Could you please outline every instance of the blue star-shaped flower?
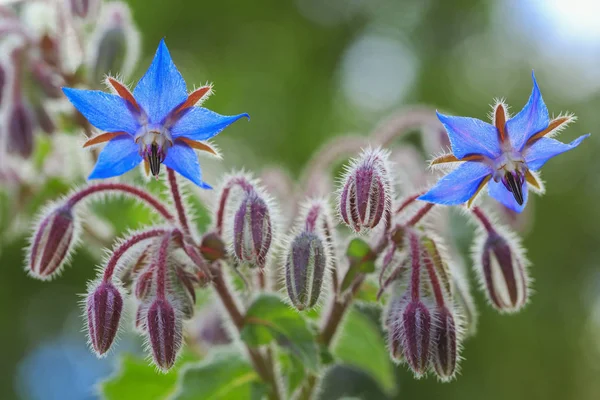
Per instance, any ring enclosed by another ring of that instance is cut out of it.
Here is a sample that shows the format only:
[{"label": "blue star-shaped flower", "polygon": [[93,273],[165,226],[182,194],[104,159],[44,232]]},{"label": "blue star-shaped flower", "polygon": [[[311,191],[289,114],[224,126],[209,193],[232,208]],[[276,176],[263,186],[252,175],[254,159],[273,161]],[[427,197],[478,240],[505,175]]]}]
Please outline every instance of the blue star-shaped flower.
[{"label": "blue star-shaped flower", "polygon": [[201,87],[188,95],[185,82],[172,60],[163,39],[161,40],[151,65],[132,93],[123,84],[112,78],[107,78],[107,82],[114,90],[116,95],[98,91],[63,88],[63,91],[69,100],[92,125],[105,132],[89,140],[83,147],[109,141],[100,154],[96,165],[88,179],[107,178],[122,175],[144,161],[147,172],[157,177],[160,171],[160,165],[164,164],[202,188],[211,188],[202,181],[200,166],[194,149],[216,153],[208,144],[200,142],[211,138],[235,121],[249,115],[224,116],[195,105],[211,92],[211,86]]},{"label": "blue star-shaped flower", "polygon": [[439,119],[445,127],[451,144],[452,154],[443,155],[433,160],[432,165],[451,162],[463,162],[456,169],[438,181],[436,185],[418,199],[434,203],[449,205],[458,205],[466,202],[469,207],[477,195],[487,183],[489,195],[510,209],[520,213],[526,205],[529,187],[538,192],[543,192],[543,185],[536,172],[551,158],[577,147],[589,134],[581,136],[568,144],[550,138],[575,119],[572,115],[560,116],[551,121],[533,73],[533,89],[528,102],[518,114],[508,120],[505,105],[499,102],[494,108],[494,125],[474,118],[448,116],[437,113]]}]

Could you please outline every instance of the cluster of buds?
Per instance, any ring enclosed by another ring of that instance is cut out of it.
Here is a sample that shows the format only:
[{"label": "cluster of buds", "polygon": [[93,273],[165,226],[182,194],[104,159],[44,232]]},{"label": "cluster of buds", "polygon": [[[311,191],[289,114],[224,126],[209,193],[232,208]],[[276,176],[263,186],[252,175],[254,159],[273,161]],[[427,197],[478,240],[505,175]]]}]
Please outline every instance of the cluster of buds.
[{"label": "cluster of buds", "polygon": [[343,185],[339,194],[339,213],[343,222],[356,232],[367,231],[379,225],[383,218],[389,219],[391,211],[391,204],[393,195],[390,171],[388,164],[388,152],[378,149],[369,148],[364,150],[360,156],[352,161],[346,168],[345,174],[342,178]]},{"label": "cluster of buds", "polygon": [[[0,30],[2,34],[0,64],[0,151],[27,158],[32,154],[34,147],[34,135],[39,129],[49,135],[56,130],[57,111],[71,110],[62,96],[61,87],[85,84],[95,86],[103,82],[94,77],[111,72],[124,74],[130,72],[139,52],[139,36],[133,25],[127,4],[119,2],[103,3],[99,0],[41,1],[34,0],[18,4],[13,7],[0,6]],[[84,127],[89,131],[89,127],[77,115],[73,115],[74,122]],[[119,62],[124,58],[128,63]]]},{"label": "cluster of buds", "polygon": [[303,209],[294,232],[288,241],[282,262],[284,266],[285,285],[290,302],[297,310],[301,311],[315,307],[322,297],[321,293],[324,283],[328,278],[328,273],[333,255],[332,223],[327,202],[321,199],[310,199],[303,205]]}]

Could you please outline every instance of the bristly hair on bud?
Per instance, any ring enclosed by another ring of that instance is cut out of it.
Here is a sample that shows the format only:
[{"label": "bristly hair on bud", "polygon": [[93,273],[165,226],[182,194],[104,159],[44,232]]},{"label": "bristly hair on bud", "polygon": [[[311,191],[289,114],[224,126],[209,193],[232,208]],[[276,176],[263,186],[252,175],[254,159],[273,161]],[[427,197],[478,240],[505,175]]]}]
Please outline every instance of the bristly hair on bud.
[{"label": "bristly hair on bud", "polygon": [[453,379],[457,370],[458,357],[458,347],[459,333],[455,319],[452,311],[446,307],[438,307],[435,311],[433,317],[431,344],[431,359],[435,373],[443,381],[449,381]]},{"label": "bristly hair on bud", "polygon": [[359,157],[352,159],[340,181],[341,186],[338,195],[338,206],[339,214],[344,223],[356,232],[367,231],[378,226],[383,219],[385,224],[387,214],[391,213],[391,202],[393,195],[393,189],[390,168],[388,164],[389,152],[378,148],[366,148]]},{"label": "bristly hair on bud", "polygon": [[147,311],[146,316],[146,327],[148,335],[148,343],[151,349],[154,363],[162,372],[166,372],[173,366],[175,362],[182,343],[182,319],[179,311],[175,308],[173,303],[166,298],[159,297],[152,302]]},{"label": "bristly hair on bud", "polygon": [[403,342],[404,335],[403,330],[403,320],[402,316],[405,308],[409,301],[409,297],[405,294],[405,289],[399,281],[393,287],[393,294],[389,301],[385,312],[384,327],[387,331],[387,339],[390,355],[393,361],[397,363],[401,363],[406,361],[404,353]]},{"label": "bristly hair on bud", "polygon": [[90,346],[98,357],[104,357],[116,338],[123,309],[123,296],[120,290],[116,285],[109,281],[103,281],[90,284],[88,288],[88,295],[85,301],[85,309]]},{"label": "bristly hair on bud", "polygon": [[476,240],[473,246],[473,259],[481,286],[484,290],[491,305],[499,311],[505,313],[512,313],[520,311],[527,303],[530,290],[529,288],[531,281],[528,275],[527,270],[529,263],[524,254],[519,238],[506,228],[496,223],[479,208],[474,208],[473,212],[483,227],[479,229]]},{"label": "bristly hair on bud", "polygon": [[67,204],[59,204],[53,203],[46,207],[44,211],[38,216],[27,252],[26,269],[30,276],[42,280],[49,280],[59,275],[63,268],[69,261],[80,235],[80,223],[75,210]]}]

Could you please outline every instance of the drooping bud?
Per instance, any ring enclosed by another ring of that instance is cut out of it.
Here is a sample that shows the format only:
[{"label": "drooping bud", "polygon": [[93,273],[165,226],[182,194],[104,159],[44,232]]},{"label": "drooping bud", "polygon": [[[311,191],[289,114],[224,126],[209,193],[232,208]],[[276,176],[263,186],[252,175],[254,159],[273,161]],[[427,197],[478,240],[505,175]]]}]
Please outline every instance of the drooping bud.
[{"label": "drooping bud", "polygon": [[387,166],[388,153],[378,149],[367,149],[356,159],[349,166],[342,180],[343,184],[339,199],[339,212],[344,222],[356,232],[372,229],[380,223],[384,215],[391,212],[392,185],[389,170]]},{"label": "drooping bud", "polygon": [[31,156],[33,149],[33,138],[34,116],[31,110],[25,103],[19,101],[14,103],[12,109],[7,113],[8,123],[8,148],[9,152],[17,153],[26,159]]},{"label": "drooping bud", "polygon": [[404,333],[403,332],[403,316],[404,310],[408,302],[407,296],[395,294],[397,295],[392,296],[388,305],[386,316],[384,323],[388,334],[388,345],[392,359],[397,362],[402,362],[405,360],[403,344]]},{"label": "drooping bud", "polygon": [[249,190],[244,196],[234,217],[233,232],[233,242],[234,252],[237,258],[242,262],[246,262],[257,266],[261,268],[265,266],[267,255],[271,246],[272,236],[272,227],[270,211],[267,203],[255,190]]},{"label": "drooping bud", "polygon": [[28,270],[31,276],[43,280],[47,280],[52,278],[59,274],[63,266],[66,262],[74,246],[78,227],[75,216],[72,209],[66,205],[62,205],[54,208],[42,218],[36,227],[28,252]]},{"label": "drooping bud", "polygon": [[227,254],[225,245],[223,241],[219,235],[215,232],[209,232],[202,237],[200,249],[202,254],[205,259],[211,262],[225,258],[226,254]]},{"label": "drooping bud", "polygon": [[413,300],[405,307],[402,317],[402,325],[404,354],[409,365],[417,378],[423,376],[427,370],[429,364],[430,352],[429,353],[432,325],[431,316],[427,307],[423,302]]},{"label": "drooping bud", "polygon": [[45,107],[41,105],[39,105],[34,108],[34,112],[37,124],[46,134],[51,134],[55,132],[56,126],[52,118],[49,114]]},{"label": "drooping bud", "polygon": [[53,98],[60,98],[62,94],[61,87],[65,84],[64,80],[56,71],[56,70],[46,63],[41,61],[34,63],[31,67],[31,72],[33,77],[46,96]]},{"label": "drooping bud", "polygon": [[439,378],[444,381],[451,380],[456,372],[457,362],[457,329],[452,312],[446,307],[441,307],[436,310],[434,316],[434,322],[432,328],[432,361],[434,369]]},{"label": "drooping bud", "polygon": [[151,265],[136,277],[135,284],[134,293],[136,297],[141,300],[147,300],[152,293],[154,284],[154,275],[155,269],[153,265]]},{"label": "drooping bud", "polygon": [[319,299],[327,265],[327,252],[325,244],[316,232],[303,232],[294,237],[291,243],[286,257],[285,266],[285,281],[288,295],[291,302],[298,310],[310,309],[316,305]]},{"label": "drooping bud", "polygon": [[528,280],[525,268],[525,261],[519,253],[514,249],[509,241],[496,232],[492,232],[488,236],[483,245],[483,249],[481,253],[480,267],[481,279],[484,284],[488,298],[493,306],[500,311],[505,312],[514,312],[518,311],[526,304],[528,297]]},{"label": "drooping bud", "polygon": [[165,298],[157,298],[150,306],[147,312],[147,321],[146,325],[148,332],[154,363],[163,371],[168,371],[174,364],[182,342],[182,327],[181,320],[173,306]]},{"label": "drooping bud", "polygon": [[85,18],[92,12],[97,8],[101,1],[93,0],[70,0],[71,10],[72,14],[80,18]]},{"label": "drooping bud", "polygon": [[102,282],[89,294],[86,303],[86,310],[89,336],[91,344],[95,352],[99,356],[104,355],[110,348],[116,336],[118,329],[123,307],[123,297],[117,288],[110,282]]},{"label": "drooping bud", "polygon": [[176,302],[177,300],[178,307],[184,319],[189,321],[194,315],[196,298],[195,287],[199,284],[199,280],[195,275],[188,271],[180,264],[176,263],[171,267],[170,276],[171,281],[169,293]]}]

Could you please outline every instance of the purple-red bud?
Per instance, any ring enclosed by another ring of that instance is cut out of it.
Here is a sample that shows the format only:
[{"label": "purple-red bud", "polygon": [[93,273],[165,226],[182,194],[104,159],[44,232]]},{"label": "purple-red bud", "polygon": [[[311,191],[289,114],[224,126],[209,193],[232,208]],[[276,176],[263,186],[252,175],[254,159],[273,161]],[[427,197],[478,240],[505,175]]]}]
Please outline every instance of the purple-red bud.
[{"label": "purple-red bud", "polygon": [[219,235],[215,232],[211,232],[206,234],[202,237],[200,249],[203,257],[210,262],[218,260],[225,258],[226,254],[226,247],[223,241]]},{"label": "purple-red bud", "polygon": [[404,354],[409,365],[416,377],[422,377],[426,372],[429,364],[430,354],[430,344],[432,325],[430,311],[423,302],[417,300],[409,302],[404,311],[402,317],[402,325]]},{"label": "purple-red bud", "polygon": [[72,14],[80,18],[86,18],[90,13],[92,11],[97,8],[100,2],[97,0],[70,0],[71,10]]},{"label": "purple-red bud", "polygon": [[265,266],[267,255],[271,246],[272,234],[272,225],[268,203],[253,190],[246,193],[234,217],[233,236],[234,253],[241,262],[246,262],[257,266],[261,268]]},{"label": "purple-red bud", "polygon": [[147,300],[152,294],[154,283],[154,269],[152,265],[145,270],[136,277],[135,284],[134,293],[136,297],[141,300]]},{"label": "purple-red bud", "polygon": [[98,356],[104,355],[110,348],[116,336],[119,326],[123,305],[123,297],[117,288],[110,282],[103,282],[89,294],[86,303],[86,308],[89,336],[92,347]]},{"label": "purple-red bud", "polygon": [[484,243],[481,255],[481,273],[488,297],[493,306],[500,311],[509,312],[514,312],[518,311],[526,304],[528,296],[528,280],[525,269],[524,261],[507,240],[495,232],[488,235],[487,239]]},{"label": "purple-red bud", "polygon": [[408,303],[408,297],[396,295],[391,297],[387,310],[386,317],[384,322],[388,335],[388,345],[392,359],[397,362],[401,362],[405,360],[403,344],[404,333],[403,332],[403,313],[407,303]]},{"label": "purple-red bud", "polygon": [[387,165],[387,153],[377,149],[368,149],[363,152],[360,157],[352,162],[343,179],[343,185],[339,200],[339,210],[343,221],[356,232],[372,229],[380,223],[384,215],[391,212],[391,204],[392,190],[390,174]]},{"label": "purple-red bud", "polygon": [[432,363],[435,371],[439,378],[446,381],[452,379],[455,373],[457,365],[457,330],[454,318],[452,312],[446,307],[441,307],[436,310],[434,316],[434,321],[432,329],[432,352]]},{"label": "purple-red bud", "polygon": [[308,309],[314,307],[317,303],[319,299],[327,265],[327,254],[324,242],[315,232],[302,232],[293,239],[287,254],[285,264],[285,281],[288,295],[291,302],[298,310]]},{"label": "purple-red bud", "polygon": [[171,303],[163,298],[157,298],[150,306],[147,312],[147,321],[146,325],[147,329],[154,362],[161,370],[166,371],[170,369],[174,364],[182,342],[182,326],[181,321]]},{"label": "purple-red bud", "polygon": [[30,108],[21,101],[14,103],[12,108],[7,115],[8,121],[8,151],[18,154],[25,158],[31,156],[33,149],[33,138],[34,116]]},{"label": "purple-red bud", "polygon": [[28,266],[29,273],[34,277],[43,280],[47,280],[57,275],[61,270],[74,246],[76,231],[75,217],[71,208],[65,205],[55,208],[43,218],[37,226],[29,249]]}]

